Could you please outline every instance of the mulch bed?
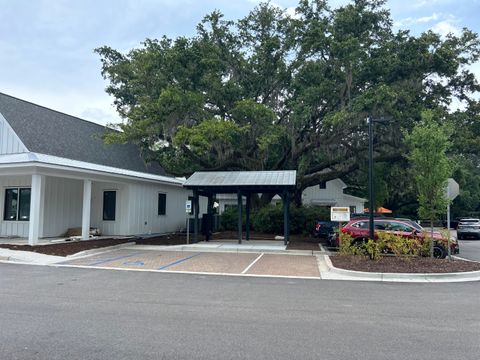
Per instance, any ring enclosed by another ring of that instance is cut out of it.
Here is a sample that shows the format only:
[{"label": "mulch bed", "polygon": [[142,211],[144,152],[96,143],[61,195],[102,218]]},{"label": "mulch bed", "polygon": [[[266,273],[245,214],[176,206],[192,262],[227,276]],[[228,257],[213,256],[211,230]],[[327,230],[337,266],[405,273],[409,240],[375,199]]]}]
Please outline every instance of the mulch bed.
[{"label": "mulch bed", "polygon": [[33,246],[27,245],[0,244],[0,248],[5,248],[13,250],[28,251],[50,255],[63,256],[67,256],[86,250],[87,250],[117,245],[124,243],[135,241],[134,239],[98,239],[100,240],[77,241],[66,242],[54,244],[42,245],[37,245]]},{"label": "mulch bed", "polygon": [[447,259],[438,259],[414,257],[408,258],[401,258],[390,256],[383,257],[378,260],[370,260],[367,258],[359,256],[343,256],[338,255],[330,257],[333,265],[338,268],[350,270],[369,272],[394,273],[446,273],[457,272],[480,271],[480,263],[455,259],[451,261]]}]

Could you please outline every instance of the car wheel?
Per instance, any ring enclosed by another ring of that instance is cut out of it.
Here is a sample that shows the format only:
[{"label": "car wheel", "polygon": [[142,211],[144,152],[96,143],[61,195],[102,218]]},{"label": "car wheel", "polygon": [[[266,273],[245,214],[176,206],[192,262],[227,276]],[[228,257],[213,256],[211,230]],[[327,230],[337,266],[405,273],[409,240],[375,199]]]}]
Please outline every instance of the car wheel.
[{"label": "car wheel", "polygon": [[447,254],[447,252],[445,248],[443,246],[439,245],[434,245],[433,253],[433,257],[435,258],[442,259],[446,258]]},{"label": "car wheel", "polygon": [[463,240],[463,235],[462,234],[458,234],[458,240]]}]

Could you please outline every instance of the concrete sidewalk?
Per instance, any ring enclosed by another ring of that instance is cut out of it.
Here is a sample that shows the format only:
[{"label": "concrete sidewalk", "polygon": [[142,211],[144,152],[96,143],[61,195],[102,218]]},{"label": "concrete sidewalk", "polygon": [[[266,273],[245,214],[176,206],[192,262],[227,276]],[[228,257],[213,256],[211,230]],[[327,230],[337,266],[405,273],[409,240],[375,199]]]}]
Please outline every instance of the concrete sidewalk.
[{"label": "concrete sidewalk", "polygon": [[238,244],[237,240],[223,240],[221,241],[214,241],[206,242],[204,241],[197,243],[185,245],[171,245],[167,246],[149,245],[137,245],[130,247],[130,249],[151,250],[173,251],[214,252],[235,252],[239,253],[246,252],[262,253],[295,254],[313,255],[320,254],[329,254],[320,246],[318,247],[318,251],[306,250],[287,250],[283,242],[284,241],[265,240],[243,241],[242,244]]}]

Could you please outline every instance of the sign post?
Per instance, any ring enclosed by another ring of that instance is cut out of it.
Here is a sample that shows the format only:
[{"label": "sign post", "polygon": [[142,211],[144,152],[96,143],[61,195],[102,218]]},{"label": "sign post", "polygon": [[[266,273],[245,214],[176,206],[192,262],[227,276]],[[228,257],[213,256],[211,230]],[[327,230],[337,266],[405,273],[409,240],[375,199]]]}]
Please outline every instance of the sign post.
[{"label": "sign post", "polygon": [[[447,199],[451,201],[455,199],[459,194],[459,184],[452,178],[448,178],[447,182],[446,195]],[[450,236],[451,238],[450,231],[450,201],[447,206],[447,226],[448,240],[447,245],[448,243],[448,250],[447,248],[449,260],[451,260],[451,241]]]},{"label": "sign post", "polygon": [[189,214],[191,214],[192,206],[192,202],[191,200],[187,200],[186,202],[186,206],[185,207],[186,211],[187,229],[187,244],[189,244],[189,227],[190,219]]},{"label": "sign post", "polygon": [[342,223],[345,222],[349,222],[350,220],[350,208],[348,207],[331,207],[331,221],[338,222],[339,222],[339,247],[341,243],[341,233]]}]

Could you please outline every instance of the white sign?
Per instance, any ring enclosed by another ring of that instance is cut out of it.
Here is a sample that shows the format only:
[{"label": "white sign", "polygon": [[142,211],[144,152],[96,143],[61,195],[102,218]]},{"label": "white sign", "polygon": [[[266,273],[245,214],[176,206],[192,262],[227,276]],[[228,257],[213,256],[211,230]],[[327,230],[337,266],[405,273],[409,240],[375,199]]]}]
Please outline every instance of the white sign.
[{"label": "white sign", "polygon": [[185,206],[186,212],[187,213],[191,213],[192,207],[192,202],[191,200],[187,200],[186,203],[186,208]]},{"label": "white sign", "polygon": [[331,221],[342,222],[346,222],[350,221],[350,208],[348,207],[331,207]]},{"label": "white sign", "polygon": [[452,178],[448,178],[447,188],[446,191],[446,195],[449,200],[454,200],[459,194],[459,184]]}]

